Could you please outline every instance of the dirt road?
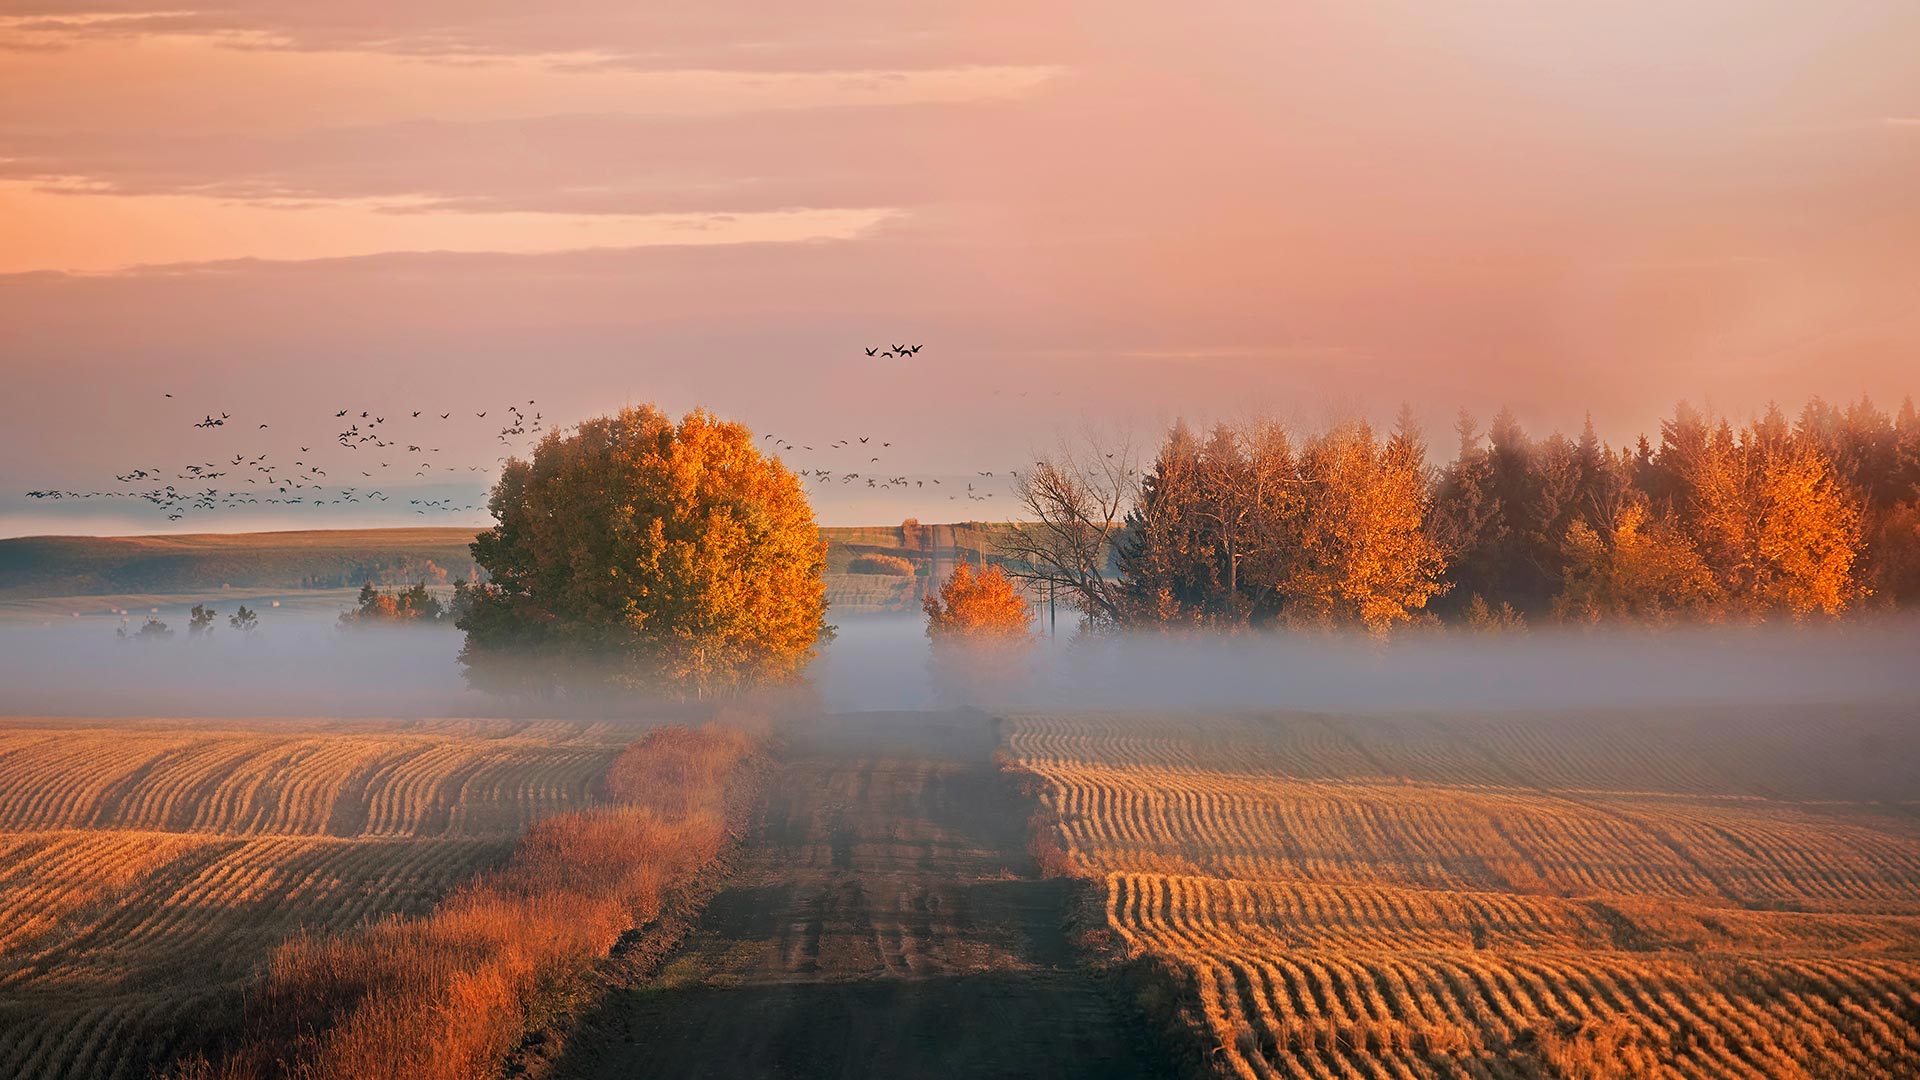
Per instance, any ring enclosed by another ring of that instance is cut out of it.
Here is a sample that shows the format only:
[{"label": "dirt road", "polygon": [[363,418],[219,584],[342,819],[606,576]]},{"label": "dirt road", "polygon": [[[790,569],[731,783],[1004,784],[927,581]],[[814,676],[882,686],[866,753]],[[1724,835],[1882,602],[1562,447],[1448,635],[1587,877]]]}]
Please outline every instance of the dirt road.
[{"label": "dirt road", "polygon": [[570,1040],[555,1075],[568,1078],[665,1077],[794,1078],[1159,1077],[1138,1023],[1075,964],[1062,928],[1066,883],[1039,879],[1026,852],[1026,808],[995,775],[990,723],[977,713],[833,716],[796,735],[764,798],[754,838],[734,882],[711,903],[697,932],[652,983],[611,996]]}]

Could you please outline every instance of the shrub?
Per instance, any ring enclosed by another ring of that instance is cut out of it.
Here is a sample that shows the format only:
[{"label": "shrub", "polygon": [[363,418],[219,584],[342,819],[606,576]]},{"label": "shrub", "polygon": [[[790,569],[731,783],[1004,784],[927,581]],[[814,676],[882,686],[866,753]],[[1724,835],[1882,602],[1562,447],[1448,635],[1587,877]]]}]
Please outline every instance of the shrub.
[{"label": "shrub", "polygon": [[901,557],[878,553],[857,555],[849,563],[848,570],[852,573],[898,576],[914,576],[915,569],[911,561]]},{"label": "shrub", "polygon": [[410,623],[429,625],[441,622],[448,618],[447,610],[423,581],[404,589],[378,589],[370,582],[364,584],[357,597],[356,609],[342,614],[339,621],[344,626],[377,623]]}]

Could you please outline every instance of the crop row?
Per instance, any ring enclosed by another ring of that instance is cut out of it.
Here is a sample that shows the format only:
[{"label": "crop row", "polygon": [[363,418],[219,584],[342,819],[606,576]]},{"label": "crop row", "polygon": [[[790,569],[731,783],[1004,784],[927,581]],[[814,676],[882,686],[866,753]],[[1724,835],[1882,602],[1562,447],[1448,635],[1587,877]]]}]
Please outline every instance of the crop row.
[{"label": "crop row", "polygon": [[115,730],[40,730],[0,728],[0,830],[122,829],[237,835],[472,835],[516,832],[534,818],[583,804],[614,747],[553,745],[523,738],[465,739],[415,733],[287,734],[256,732],[122,732]]},{"label": "crop row", "polygon": [[591,804],[606,767],[630,736],[598,724],[459,720],[403,723],[327,722],[216,723],[21,721],[0,724],[0,1076],[50,1080],[108,1077],[145,1078],[182,1033],[202,1030],[276,945],[295,932],[345,930],[385,915],[424,912],[457,885],[504,858],[523,829],[538,818]]},{"label": "crop row", "polygon": [[1916,795],[1907,762],[1920,757],[1920,727],[1905,722],[1896,710],[1841,712],[1813,717],[1798,711],[1670,711],[1591,714],[1337,716],[1305,713],[1225,713],[1182,715],[1070,713],[1014,717],[1006,725],[1008,749],[1022,761],[1178,769],[1315,779],[1549,790],[1564,793],[1655,793],[1776,799],[1913,801]]},{"label": "crop row", "polygon": [[[1920,1074],[1920,831],[1898,805],[1913,793],[1872,778],[1848,802],[1844,783],[1823,778],[1816,801],[1765,795],[1771,752],[1716,752],[1728,731],[1682,719],[1634,746],[1618,741],[1634,724],[1604,717],[1587,730],[1481,719],[1160,718],[1139,715],[1014,718],[1003,729],[1013,763],[1041,779],[1046,825],[1069,867],[1104,883],[1107,925],[1123,950],[1176,971],[1221,1072],[1257,1078],[1587,1077],[1892,1078]],[[1835,758],[1811,754],[1814,775]]]}]

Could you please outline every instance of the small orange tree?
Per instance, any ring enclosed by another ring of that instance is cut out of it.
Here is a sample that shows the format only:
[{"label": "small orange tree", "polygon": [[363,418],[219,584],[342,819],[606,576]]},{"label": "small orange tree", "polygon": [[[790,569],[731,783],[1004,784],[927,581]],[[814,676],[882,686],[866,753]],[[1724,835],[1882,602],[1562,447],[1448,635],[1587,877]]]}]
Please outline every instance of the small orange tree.
[{"label": "small orange tree", "polygon": [[1013,674],[1032,639],[1032,618],[1027,602],[1001,568],[995,565],[978,572],[969,564],[961,562],[937,593],[922,600],[928,619],[927,634],[932,643],[936,682],[944,693],[955,693],[969,683],[988,679],[1003,680]]}]

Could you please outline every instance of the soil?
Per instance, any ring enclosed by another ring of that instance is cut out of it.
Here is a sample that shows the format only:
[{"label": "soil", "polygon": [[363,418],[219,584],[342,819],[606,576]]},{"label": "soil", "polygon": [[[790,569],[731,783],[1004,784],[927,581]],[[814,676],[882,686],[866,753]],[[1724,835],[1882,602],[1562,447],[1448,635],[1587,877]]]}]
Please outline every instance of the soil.
[{"label": "soil", "polygon": [[781,763],[764,787],[752,835],[730,883],[710,900],[695,930],[653,978],[607,995],[571,1035],[551,1075],[573,1079],[649,1077],[802,1078],[1144,1077],[1173,1075],[1146,1034],[1149,1027],[1109,978],[1079,963],[1065,928],[1075,885],[1041,877],[1027,852],[1029,804],[997,773],[991,720],[977,712],[858,714],[819,718],[791,734]]}]

